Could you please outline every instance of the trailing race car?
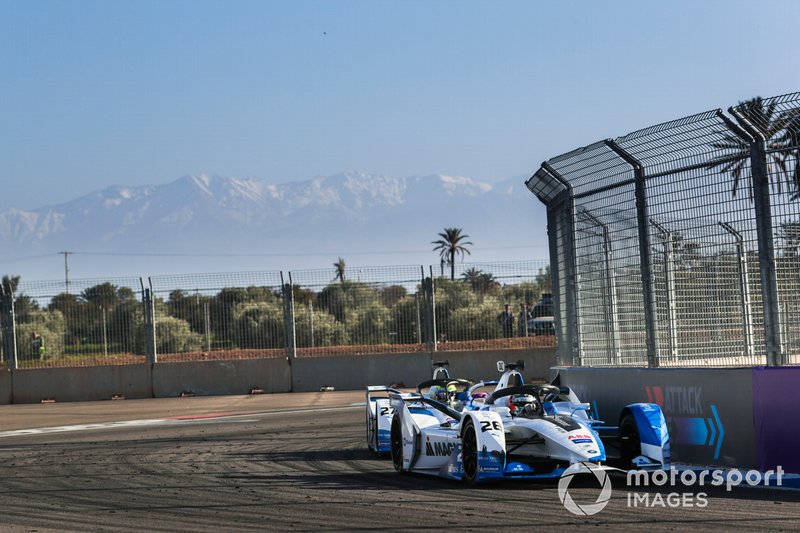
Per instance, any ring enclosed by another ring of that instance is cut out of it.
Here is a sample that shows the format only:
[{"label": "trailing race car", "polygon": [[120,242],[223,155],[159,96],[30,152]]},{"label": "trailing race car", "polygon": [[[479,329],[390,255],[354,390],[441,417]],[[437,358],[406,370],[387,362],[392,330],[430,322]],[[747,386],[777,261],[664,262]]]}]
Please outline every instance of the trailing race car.
[{"label": "trailing race car", "polygon": [[369,449],[378,454],[390,452],[390,433],[391,421],[394,415],[394,407],[390,406],[389,394],[402,394],[399,390],[386,386],[367,386],[366,391],[366,426],[367,444]]},{"label": "trailing race car", "polygon": [[[402,394],[399,390],[386,386],[368,386],[366,390],[366,431],[368,448],[379,454],[390,452],[390,430],[394,409],[390,404],[389,399],[390,394]],[[423,396],[437,400],[460,410],[466,405],[468,397],[467,391],[473,382],[461,379],[451,379],[448,372],[449,360],[433,362],[433,379],[420,383],[416,389],[417,393]]]},{"label": "trailing race car", "polygon": [[471,484],[479,481],[506,478],[558,478],[572,463],[593,462],[604,468],[665,468],[669,463],[669,436],[665,419],[658,405],[638,403],[626,406],[620,414],[618,426],[610,426],[589,416],[589,404],[580,402],[574,392],[567,387],[517,384],[519,363],[512,368],[498,361],[505,372],[494,392],[460,412],[421,394],[389,394],[391,407],[395,408],[390,431],[390,447],[394,467],[399,472],[418,472],[465,480]]}]

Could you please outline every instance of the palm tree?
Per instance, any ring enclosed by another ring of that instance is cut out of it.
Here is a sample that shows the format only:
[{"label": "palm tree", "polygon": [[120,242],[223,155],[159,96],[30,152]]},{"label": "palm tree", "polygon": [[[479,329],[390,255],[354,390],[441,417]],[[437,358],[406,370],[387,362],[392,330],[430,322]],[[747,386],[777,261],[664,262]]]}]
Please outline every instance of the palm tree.
[{"label": "palm tree", "polygon": [[338,279],[343,285],[345,281],[345,272],[346,264],[343,258],[339,257],[337,262],[332,263],[336,270],[334,281]]},{"label": "palm tree", "polygon": [[787,175],[787,182],[794,187],[794,191],[789,200],[797,200],[800,196],[800,108],[793,108],[784,112],[783,115],[785,122],[785,133],[778,139],[783,147],[789,149],[785,156],[786,160],[792,159],[794,164],[793,170],[790,176]]},{"label": "palm tree", "polygon": [[465,240],[470,236],[460,233],[463,231],[459,228],[445,228],[444,231],[438,234],[441,239],[431,242],[436,245],[433,250],[435,251],[439,250],[441,258],[450,266],[451,272],[451,280],[455,279],[455,261],[456,255],[461,255],[462,259],[464,255],[472,253],[465,247],[468,245],[473,245],[473,243]]},{"label": "palm tree", "polygon": [[[767,147],[769,154],[767,164],[767,170],[768,176],[777,175],[777,180],[773,183],[779,193],[781,189],[781,178],[786,180],[788,186],[796,184],[789,175],[786,165],[787,155],[779,150],[784,147],[789,139],[778,135],[793,118],[789,112],[778,113],[776,101],[772,101],[767,105],[760,96],[740,102],[736,107],[749,122],[759,129],[767,140]],[[752,181],[746,171],[749,167],[750,144],[732,133],[724,131],[720,133],[724,140],[711,143],[711,147],[726,152],[711,161],[704,169],[709,170],[719,169],[723,173],[729,172],[733,179],[732,196],[736,196],[741,181],[746,180],[750,182],[748,188],[751,200],[753,199]],[[778,171],[773,173],[773,167]]]},{"label": "palm tree", "polygon": [[477,291],[481,280],[482,270],[478,269],[474,267],[471,267],[462,274],[462,278],[468,283],[469,283],[473,291]]},{"label": "palm tree", "polygon": [[4,275],[2,278],[2,282],[0,282],[4,291],[5,291],[10,295],[16,292],[18,286],[21,278],[20,276],[16,276]]}]

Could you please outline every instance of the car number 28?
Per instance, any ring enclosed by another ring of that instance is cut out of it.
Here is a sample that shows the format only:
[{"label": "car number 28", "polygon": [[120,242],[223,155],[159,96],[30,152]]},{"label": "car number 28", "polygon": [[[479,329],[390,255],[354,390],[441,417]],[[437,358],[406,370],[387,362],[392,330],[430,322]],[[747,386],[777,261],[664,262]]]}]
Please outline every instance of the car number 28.
[{"label": "car number 28", "polygon": [[483,420],[485,421],[481,421],[481,431],[484,432],[494,430],[500,430],[501,428],[499,421],[487,421]]}]

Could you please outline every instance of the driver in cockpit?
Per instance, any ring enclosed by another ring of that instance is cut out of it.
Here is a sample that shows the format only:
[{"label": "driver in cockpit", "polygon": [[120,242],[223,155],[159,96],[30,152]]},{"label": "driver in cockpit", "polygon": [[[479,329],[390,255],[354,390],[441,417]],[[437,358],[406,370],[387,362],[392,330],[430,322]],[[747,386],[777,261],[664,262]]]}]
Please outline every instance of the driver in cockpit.
[{"label": "driver in cockpit", "polygon": [[510,411],[512,416],[518,416],[531,417],[542,413],[542,405],[535,396],[530,394],[515,394],[510,396],[508,402]]}]

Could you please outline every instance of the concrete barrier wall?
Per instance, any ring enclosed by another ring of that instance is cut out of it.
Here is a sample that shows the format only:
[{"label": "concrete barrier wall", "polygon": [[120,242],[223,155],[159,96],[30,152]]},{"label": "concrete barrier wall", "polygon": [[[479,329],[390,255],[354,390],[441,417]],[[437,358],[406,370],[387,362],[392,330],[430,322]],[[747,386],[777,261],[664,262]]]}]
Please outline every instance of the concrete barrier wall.
[{"label": "concrete barrier wall", "polygon": [[332,386],[339,390],[352,390],[363,389],[368,385],[382,385],[403,384],[408,387],[414,387],[420,382],[430,378],[432,374],[430,352],[409,354],[394,354],[297,358],[292,361],[292,373],[293,391],[300,392],[318,391],[322,386]]},{"label": "concrete barrier wall", "polygon": [[0,405],[4,405],[12,403],[12,373],[8,370],[2,369],[0,372]]},{"label": "concrete barrier wall", "polygon": [[262,389],[266,393],[291,392],[291,370],[286,358],[267,359],[165,363],[159,363],[154,366],[153,375],[153,390],[155,397],[170,397],[179,396],[184,392],[190,392],[196,395],[231,395],[248,394],[254,388]]},{"label": "concrete barrier wall", "polygon": [[496,361],[526,361],[525,376],[531,379],[547,378],[549,369],[555,362],[555,348],[541,349],[450,352],[422,353],[319,357],[294,359],[291,366],[285,358],[267,359],[165,363],[157,363],[150,374],[149,365],[137,365],[15,370],[0,373],[0,404],[17,403],[37,403],[46,398],[54,398],[58,401],[77,401],[109,399],[114,395],[122,395],[128,398],[173,397],[185,392],[201,395],[247,394],[255,387],[267,392],[315,391],[324,386],[332,386],[339,390],[359,390],[369,385],[402,383],[411,388],[432,376],[432,360],[449,359],[451,376],[478,380],[497,379]]},{"label": "concrete barrier wall", "polygon": [[115,395],[121,395],[127,398],[152,398],[149,365],[116,365],[114,366],[105,366],[70,368],[56,368],[21,370],[13,370],[13,397],[9,401],[15,403],[37,403],[44,399],[53,399],[63,401],[109,400]]},{"label": "concrete barrier wall", "polygon": [[497,369],[496,362],[500,360],[507,362],[524,361],[525,367],[523,374],[528,381],[545,381],[549,379],[550,370],[556,363],[556,348],[541,348],[537,349],[502,350],[469,352],[437,352],[433,354],[434,361],[449,360],[450,375],[455,378],[464,378],[474,381],[499,379],[500,374]]},{"label": "concrete barrier wall", "polygon": [[622,408],[630,403],[647,402],[660,404],[670,427],[673,461],[694,464],[754,468],[757,462],[756,443],[754,424],[752,368],[699,368],[677,369],[605,368],[558,368],[560,383],[573,389],[582,401],[591,403],[601,419],[616,426]]}]

